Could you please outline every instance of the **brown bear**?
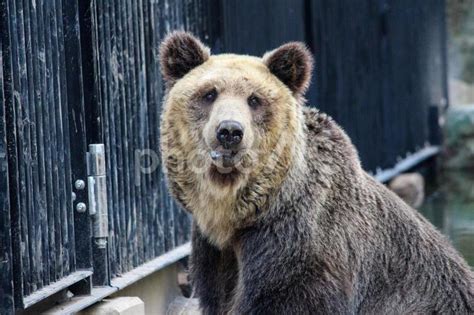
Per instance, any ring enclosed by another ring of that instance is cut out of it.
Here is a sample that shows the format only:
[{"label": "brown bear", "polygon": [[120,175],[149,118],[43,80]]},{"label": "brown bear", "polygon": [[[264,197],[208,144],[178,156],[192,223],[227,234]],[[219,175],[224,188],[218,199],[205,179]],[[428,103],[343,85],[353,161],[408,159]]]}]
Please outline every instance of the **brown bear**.
[{"label": "brown bear", "polygon": [[163,106],[161,129],[162,162],[171,193],[182,206],[193,215],[194,223],[192,235],[191,280],[204,314],[466,314],[474,312],[474,277],[469,267],[447,240],[425,219],[393,193],[362,170],[357,152],[347,135],[331,118],[315,109],[305,108],[303,95],[308,86],[312,69],[312,56],[302,43],[289,43],[265,54],[262,58],[232,54],[210,55],[210,50],[187,32],[174,32],[165,39],[160,48],[161,71],[168,87]]}]

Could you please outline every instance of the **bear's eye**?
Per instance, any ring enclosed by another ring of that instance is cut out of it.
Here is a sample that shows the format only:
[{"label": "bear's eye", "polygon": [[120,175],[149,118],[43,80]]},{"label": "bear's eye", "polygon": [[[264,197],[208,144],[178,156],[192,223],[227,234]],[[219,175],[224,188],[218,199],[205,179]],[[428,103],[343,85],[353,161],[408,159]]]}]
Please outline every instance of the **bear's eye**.
[{"label": "bear's eye", "polygon": [[209,103],[211,103],[215,101],[217,97],[218,94],[216,89],[215,88],[209,91],[203,96],[203,100]]},{"label": "bear's eye", "polygon": [[261,105],[261,100],[256,96],[255,95],[251,95],[248,99],[248,105],[254,109]]}]

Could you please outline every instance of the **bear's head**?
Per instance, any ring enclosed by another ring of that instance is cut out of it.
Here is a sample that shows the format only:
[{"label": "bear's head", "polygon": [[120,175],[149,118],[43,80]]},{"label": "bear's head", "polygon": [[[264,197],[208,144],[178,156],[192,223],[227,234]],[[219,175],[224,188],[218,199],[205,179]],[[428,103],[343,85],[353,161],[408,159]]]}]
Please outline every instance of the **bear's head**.
[{"label": "bear's head", "polygon": [[[302,43],[289,43],[265,54],[262,58],[231,54],[211,55],[210,50],[190,34],[185,32],[173,32],[162,42],[160,49],[161,71],[167,86],[167,92],[164,100],[161,127],[161,144],[163,164],[171,191],[177,200],[199,220],[200,216],[225,215],[225,222],[233,221],[236,225],[255,216],[260,210],[264,210],[266,202],[281,185],[293,168],[302,166],[305,141],[303,130],[302,99],[310,80],[312,68],[312,56]],[[201,219],[211,224],[219,224],[216,219]]]}]

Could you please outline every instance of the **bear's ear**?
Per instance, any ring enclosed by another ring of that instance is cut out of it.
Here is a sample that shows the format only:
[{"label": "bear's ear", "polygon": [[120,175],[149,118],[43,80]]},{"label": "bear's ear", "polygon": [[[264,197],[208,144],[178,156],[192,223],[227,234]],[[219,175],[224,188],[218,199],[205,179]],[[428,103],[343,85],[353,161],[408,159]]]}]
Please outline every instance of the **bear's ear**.
[{"label": "bear's ear", "polygon": [[313,59],[310,52],[303,43],[297,42],[292,42],[285,44],[274,50],[266,53],[263,57],[263,61],[272,73],[281,80],[284,84],[288,86],[293,93],[297,95],[302,95],[308,87],[310,82],[313,65]]},{"label": "bear's ear", "polygon": [[161,70],[163,77],[168,85],[171,86],[177,80],[181,78],[191,70],[196,67],[207,61],[210,55],[210,49],[200,42],[199,40],[189,33],[182,31],[174,31],[167,36],[162,42],[159,49]]}]

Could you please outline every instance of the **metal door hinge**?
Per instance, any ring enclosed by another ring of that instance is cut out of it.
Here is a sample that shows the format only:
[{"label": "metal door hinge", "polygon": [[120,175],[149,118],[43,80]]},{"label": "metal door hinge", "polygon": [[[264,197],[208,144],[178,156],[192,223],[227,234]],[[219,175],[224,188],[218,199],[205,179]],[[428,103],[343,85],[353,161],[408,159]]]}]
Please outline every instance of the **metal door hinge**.
[{"label": "metal door hinge", "polygon": [[108,219],[107,196],[106,178],[105,157],[105,153],[104,144],[90,144],[87,154],[88,191],[89,201],[89,212],[92,217],[93,215],[93,233],[95,240],[95,242],[99,248],[105,248],[107,244],[108,232]]}]

